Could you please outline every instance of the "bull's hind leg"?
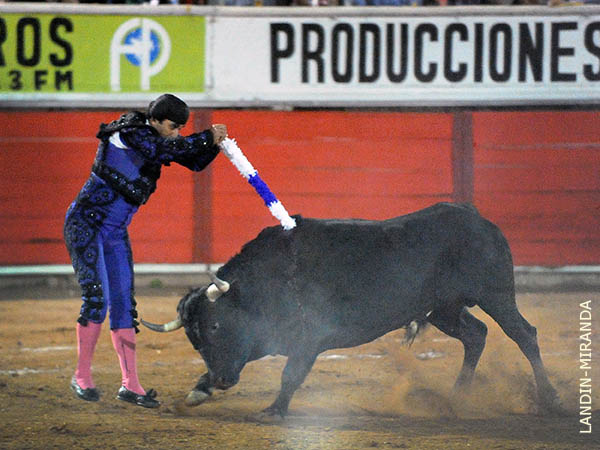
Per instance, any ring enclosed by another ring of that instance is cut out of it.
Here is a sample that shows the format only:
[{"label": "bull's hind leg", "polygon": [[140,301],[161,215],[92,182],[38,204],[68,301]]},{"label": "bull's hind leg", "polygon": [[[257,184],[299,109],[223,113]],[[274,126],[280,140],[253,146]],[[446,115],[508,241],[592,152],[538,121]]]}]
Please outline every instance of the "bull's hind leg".
[{"label": "bull's hind leg", "polygon": [[455,383],[455,389],[463,388],[470,385],[478,362],[484,348],[487,334],[487,326],[482,322],[469,313],[465,307],[459,307],[452,310],[436,310],[431,313],[428,318],[429,322],[448,335],[461,341],[464,347],[464,358],[462,367],[458,377]]},{"label": "bull's hind leg", "polygon": [[549,380],[541,358],[538,344],[536,328],[529,324],[525,318],[519,312],[513,295],[500,295],[487,299],[479,303],[480,307],[495,320],[506,334],[517,344],[532,366],[537,388],[538,403],[540,408],[540,412],[553,413],[564,413],[555,390]]}]

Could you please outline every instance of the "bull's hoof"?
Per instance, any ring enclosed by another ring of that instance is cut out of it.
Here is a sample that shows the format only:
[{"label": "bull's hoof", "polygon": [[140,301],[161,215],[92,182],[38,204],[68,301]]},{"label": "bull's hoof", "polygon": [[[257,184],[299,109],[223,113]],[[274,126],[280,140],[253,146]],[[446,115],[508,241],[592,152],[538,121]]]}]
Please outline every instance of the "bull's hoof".
[{"label": "bull's hoof", "polygon": [[573,415],[573,413],[571,413],[564,408],[556,391],[552,386],[547,388],[538,390],[537,405],[537,414],[542,416],[559,417],[565,417]]},{"label": "bull's hoof", "polygon": [[285,414],[283,414],[278,410],[274,408],[269,407],[256,414],[252,417],[253,421],[261,423],[274,424],[280,423],[285,419]]},{"label": "bull's hoof", "polygon": [[566,417],[576,415],[572,412],[570,412],[566,409],[564,407],[558,397],[554,397],[547,400],[543,400],[538,402],[537,410],[537,414],[541,416],[552,417]]},{"label": "bull's hoof", "polygon": [[186,397],[185,402],[184,400],[185,405],[191,407],[196,406],[206,401],[210,396],[210,394],[204,391],[198,390],[191,390]]}]

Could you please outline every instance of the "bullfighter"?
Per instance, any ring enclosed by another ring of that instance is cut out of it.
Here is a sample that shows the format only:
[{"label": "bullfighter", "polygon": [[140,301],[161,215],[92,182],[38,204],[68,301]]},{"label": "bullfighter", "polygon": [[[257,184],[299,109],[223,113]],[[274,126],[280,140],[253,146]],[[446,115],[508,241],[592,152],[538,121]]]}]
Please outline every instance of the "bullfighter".
[{"label": "bullfighter", "polygon": [[107,124],[102,124],[97,134],[100,142],[90,176],[67,211],[64,227],[64,238],[82,293],[83,303],[76,326],[78,357],[77,367],[70,386],[78,398],[89,401],[99,401],[100,395],[91,374],[92,358],[102,325],[109,310],[111,338],[119,359],[123,382],[116,399],[153,409],[160,405],[153,388],[147,391],[142,388],[137,375],[136,350],[137,315],[134,294],[133,259],[127,228],[139,207],[146,203],[156,188],[162,167],[175,162],[195,171],[200,171],[207,167],[219,153],[219,145],[228,134],[224,124],[213,124],[210,129],[184,137],[179,134],[189,117],[189,108],[184,101],[171,94],[163,94],[148,105],[147,112],[132,111]]}]

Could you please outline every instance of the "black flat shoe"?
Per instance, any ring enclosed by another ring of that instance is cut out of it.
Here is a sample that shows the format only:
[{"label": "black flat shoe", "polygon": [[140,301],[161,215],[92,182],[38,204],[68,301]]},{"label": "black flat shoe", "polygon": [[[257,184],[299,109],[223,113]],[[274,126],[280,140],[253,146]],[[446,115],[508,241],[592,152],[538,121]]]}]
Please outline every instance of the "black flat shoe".
[{"label": "black flat shoe", "polygon": [[136,393],[129,390],[122,385],[119,390],[116,398],[123,401],[147,408],[156,408],[160,406],[160,402],[154,399],[158,394],[154,389],[150,389],[145,395],[141,395]]},{"label": "black flat shoe", "polygon": [[83,400],[97,402],[100,398],[100,394],[97,388],[90,388],[84,389],[79,386],[77,382],[75,376],[71,380],[70,387],[75,393],[77,397]]}]

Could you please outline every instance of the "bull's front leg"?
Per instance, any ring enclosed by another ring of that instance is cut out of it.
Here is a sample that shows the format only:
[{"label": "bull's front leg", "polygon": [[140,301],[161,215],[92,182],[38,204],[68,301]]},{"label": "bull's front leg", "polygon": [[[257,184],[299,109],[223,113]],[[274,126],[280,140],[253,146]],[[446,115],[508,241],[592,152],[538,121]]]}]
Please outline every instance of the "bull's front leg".
[{"label": "bull's front leg", "polygon": [[289,404],[294,393],[303,382],[307,375],[310,371],[317,357],[317,353],[310,353],[289,355],[287,362],[282,374],[282,381],[281,390],[278,396],[272,405],[265,409],[263,412],[269,415],[278,415],[283,417],[287,414]]},{"label": "bull's front leg", "polygon": [[192,391],[190,391],[185,400],[185,404],[188,406],[196,406],[202,403],[209,398],[214,390],[214,387],[210,381],[209,373],[205,373],[205,374],[201,376],[198,382]]}]

